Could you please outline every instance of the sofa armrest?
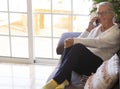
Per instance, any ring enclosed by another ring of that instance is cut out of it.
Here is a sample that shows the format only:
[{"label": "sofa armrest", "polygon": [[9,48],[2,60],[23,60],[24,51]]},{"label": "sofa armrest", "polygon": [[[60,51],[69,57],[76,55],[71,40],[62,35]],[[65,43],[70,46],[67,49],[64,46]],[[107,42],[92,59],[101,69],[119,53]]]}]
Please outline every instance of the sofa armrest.
[{"label": "sofa armrest", "polygon": [[68,38],[73,38],[79,36],[81,32],[65,32],[67,33],[63,33],[61,36],[56,49],[57,54],[60,54],[58,55],[62,54],[64,47],[64,40]]}]

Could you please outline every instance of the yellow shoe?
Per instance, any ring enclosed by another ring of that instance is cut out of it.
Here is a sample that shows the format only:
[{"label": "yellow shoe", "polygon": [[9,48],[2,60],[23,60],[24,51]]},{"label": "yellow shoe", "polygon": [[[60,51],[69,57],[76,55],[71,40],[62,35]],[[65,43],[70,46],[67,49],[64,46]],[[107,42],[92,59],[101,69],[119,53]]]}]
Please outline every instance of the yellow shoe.
[{"label": "yellow shoe", "polygon": [[56,87],[55,89],[63,89],[70,84],[69,83],[66,79],[65,81]]},{"label": "yellow shoe", "polygon": [[52,79],[41,89],[55,89],[58,85],[56,81]]}]

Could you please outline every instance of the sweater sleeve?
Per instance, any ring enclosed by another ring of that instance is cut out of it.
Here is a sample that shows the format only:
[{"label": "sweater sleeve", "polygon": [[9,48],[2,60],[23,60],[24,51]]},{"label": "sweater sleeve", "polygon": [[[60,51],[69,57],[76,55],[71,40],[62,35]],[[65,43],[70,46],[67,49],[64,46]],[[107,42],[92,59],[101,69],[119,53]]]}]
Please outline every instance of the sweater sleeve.
[{"label": "sweater sleeve", "polygon": [[87,31],[85,31],[81,33],[79,37],[78,35],[78,38],[86,38],[89,34],[89,32]]},{"label": "sweater sleeve", "polygon": [[77,37],[80,38],[87,38],[91,32],[92,32],[97,29],[99,29],[99,28],[101,25],[98,26],[92,29],[92,31],[90,32],[86,30],[83,32],[82,32],[80,36]]},{"label": "sweater sleeve", "polygon": [[100,48],[104,48],[113,47],[119,44],[120,42],[119,43],[120,35],[120,31],[112,30],[113,31],[109,31],[106,33],[102,34],[98,37],[92,38],[74,38],[74,44],[79,43],[80,43],[86,46],[87,47]]}]

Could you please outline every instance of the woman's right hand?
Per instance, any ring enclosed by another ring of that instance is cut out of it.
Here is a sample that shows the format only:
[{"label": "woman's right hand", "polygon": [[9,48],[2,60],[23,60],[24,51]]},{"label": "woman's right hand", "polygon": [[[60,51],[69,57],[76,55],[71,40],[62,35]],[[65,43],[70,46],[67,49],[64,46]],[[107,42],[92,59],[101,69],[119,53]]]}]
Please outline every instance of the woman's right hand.
[{"label": "woman's right hand", "polygon": [[99,18],[96,16],[94,17],[90,20],[90,21],[87,29],[86,29],[89,33],[94,27],[95,29],[96,25],[94,25],[94,22]]}]

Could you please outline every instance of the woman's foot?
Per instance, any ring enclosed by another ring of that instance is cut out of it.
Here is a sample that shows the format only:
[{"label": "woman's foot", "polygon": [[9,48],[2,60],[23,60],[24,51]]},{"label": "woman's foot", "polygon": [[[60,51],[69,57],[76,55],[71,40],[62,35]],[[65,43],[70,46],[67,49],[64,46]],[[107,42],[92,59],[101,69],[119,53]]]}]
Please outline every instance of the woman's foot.
[{"label": "woman's foot", "polygon": [[56,89],[56,88],[58,85],[56,81],[52,79],[41,89]]},{"label": "woman's foot", "polygon": [[70,84],[69,83],[66,79],[65,81],[56,87],[55,89],[63,89]]}]

